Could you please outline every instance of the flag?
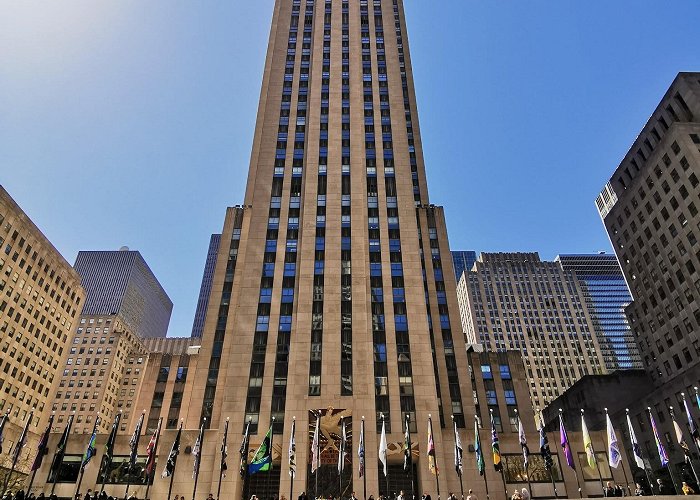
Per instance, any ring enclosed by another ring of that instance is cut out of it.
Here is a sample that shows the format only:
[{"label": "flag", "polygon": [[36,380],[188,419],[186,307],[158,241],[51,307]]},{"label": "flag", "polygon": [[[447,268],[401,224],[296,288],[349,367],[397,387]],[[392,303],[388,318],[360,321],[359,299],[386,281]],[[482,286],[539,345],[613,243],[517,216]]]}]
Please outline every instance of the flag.
[{"label": "flag", "polygon": [[409,471],[412,465],[412,448],[410,435],[409,428],[409,421],[408,417],[405,421],[405,430],[403,447],[404,461],[404,471]]},{"label": "flag", "polygon": [[182,423],[179,428],[174,441],[167,459],[165,467],[161,476],[163,478],[171,476],[174,473],[178,456],[180,451],[180,443],[182,428]]},{"label": "flag", "polygon": [[67,424],[61,437],[59,441],[56,446],[56,450],[54,456],[51,467],[51,475],[55,478],[57,474],[64,457],[67,443],[69,438],[74,415],[70,415]]},{"label": "flag", "polygon": [[503,467],[500,451],[499,439],[495,425],[493,414],[491,412],[491,426],[492,446],[492,450],[494,466],[497,471],[502,471]]},{"label": "flag", "polygon": [[521,420],[518,415],[518,426],[519,442],[521,446],[523,454],[524,466],[527,470],[529,461],[529,456],[530,452],[527,444],[527,440],[525,432],[524,427]]},{"label": "flag", "polygon": [[341,418],[341,433],[339,447],[339,456],[337,468],[338,468],[338,472],[341,476],[344,470],[346,451],[346,443],[347,439],[346,426],[345,418]]},{"label": "flag", "polygon": [[630,419],[629,413],[627,413],[627,418],[628,430],[633,451],[634,458],[636,465],[640,468],[645,469],[645,465],[641,453],[641,449],[637,440],[635,432]]},{"label": "flag", "polygon": [[428,445],[427,449],[428,459],[428,464],[430,472],[435,475],[438,475],[439,473],[436,462],[436,453],[433,435],[432,430],[432,422],[429,417],[428,440]]},{"label": "flag", "polygon": [[320,417],[321,419],[320,413],[316,415],[316,426],[314,431],[313,438],[311,446],[312,460],[311,471],[313,473],[320,468]]},{"label": "flag", "polygon": [[364,421],[363,419],[361,426],[359,441],[358,446],[358,459],[359,477],[363,477],[365,470],[365,454],[364,431]]},{"label": "flag", "polygon": [[676,420],[673,411],[671,411],[672,422],[676,436],[677,441],[681,448],[684,453],[686,462],[689,460],[690,450],[688,445],[684,438],[682,430]]},{"label": "flag", "polygon": [[97,427],[100,421],[99,417],[96,417],[95,426],[94,424],[93,432],[90,438],[85,452],[82,458],[81,469],[84,469],[95,455],[96,453],[96,446]]},{"label": "flag", "polygon": [[294,419],[293,422],[290,437],[288,455],[289,470],[289,474],[292,479],[294,479],[296,474],[296,453],[295,434],[295,430],[296,422]]},{"label": "flag", "polygon": [[258,472],[265,471],[270,471],[272,467],[272,452],[271,448],[272,436],[272,425],[271,425],[262,442],[255,453],[248,468],[248,473],[252,475]]},{"label": "flag", "polygon": [[388,475],[387,460],[387,444],[385,428],[385,423],[382,418],[382,428],[379,449],[379,460],[383,465],[383,470],[385,477]]},{"label": "flag", "polygon": [[227,419],[225,423],[224,435],[223,435],[221,447],[221,456],[220,469],[222,473],[223,477],[226,477],[226,472],[228,468],[227,465],[227,436],[228,432],[229,420]]},{"label": "flag", "polygon": [[0,422],[0,455],[2,452],[2,447],[4,440],[4,430],[6,423],[9,418],[9,410],[3,417],[2,422]]},{"label": "flag", "polygon": [[249,444],[249,437],[250,419],[247,423],[243,438],[239,449],[240,459],[239,472],[241,477],[245,476],[247,468],[247,462],[249,451],[248,452]]},{"label": "flag", "polygon": [[616,434],[609,416],[606,411],[607,430],[608,440],[608,449],[609,463],[610,467],[617,468],[620,464],[622,460],[621,454],[619,449],[619,445],[616,436]]},{"label": "flag", "polygon": [[25,425],[18,441],[15,445],[13,456],[13,464],[16,464],[18,460],[22,450],[26,443],[27,434],[28,432],[28,428],[33,418],[33,409],[29,415],[25,423]]},{"label": "flag", "polygon": [[480,476],[483,476],[485,472],[485,463],[481,446],[479,431],[478,421],[475,417],[474,432],[474,446],[476,459],[477,469]]},{"label": "flag", "polygon": [[541,413],[540,415],[540,424],[539,428],[540,444],[540,455],[542,456],[546,470],[551,470],[554,464],[545,429],[544,422],[543,423]]},{"label": "flag", "polygon": [[119,423],[121,418],[121,412],[118,412],[115,417],[111,430],[105,445],[104,453],[102,462],[103,474],[106,474],[112,462],[113,458],[114,446],[118,430]]},{"label": "flag", "polygon": [[145,470],[146,478],[150,479],[153,473],[155,468],[156,456],[156,444],[158,440],[161,426],[162,419],[163,418],[159,419],[157,427],[152,436],[147,447],[146,454],[146,463]]},{"label": "flag", "polygon": [[560,425],[560,443],[562,447],[563,452],[565,456],[567,464],[570,468],[575,469],[575,465],[573,457],[563,419],[561,411],[559,415]]},{"label": "flag", "polygon": [[582,412],[581,416],[581,420],[583,440],[584,448],[586,453],[587,459],[588,464],[590,468],[595,469],[597,465],[596,459],[592,442],[585,420],[584,414]]},{"label": "flag", "polygon": [[52,426],[53,425],[54,415],[52,414],[49,418],[48,424],[46,429],[42,435],[37,448],[37,454],[34,460],[30,470],[33,472],[38,470],[41,466],[43,459],[48,447],[48,441]]},{"label": "flag", "polygon": [[656,423],[654,419],[650,409],[649,410],[649,416],[654,437],[662,467],[666,467],[669,463],[669,459],[666,451],[660,439]]},{"label": "flag", "polygon": [[141,432],[145,413],[142,413],[137,423],[136,427],[132,436],[129,443],[130,449],[129,466],[129,470],[133,470],[135,466],[138,456],[138,446],[140,439]]},{"label": "flag", "polygon": [[192,477],[194,478],[198,476],[200,465],[201,455],[201,451],[203,436],[204,423],[202,423],[197,439],[192,449],[193,461],[193,470]]},{"label": "flag", "polygon": [[690,408],[683,394],[683,402],[688,422],[688,425],[691,436],[694,440],[697,446],[700,447],[700,433],[691,412]]},{"label": "flag", "polygon": [[456,422],[454,422],[454,439],[455,443],[454,448],[454,461],[455,469],[458,475],[461,476],[463,472],[463,449],[460,437],[458,431]]}]

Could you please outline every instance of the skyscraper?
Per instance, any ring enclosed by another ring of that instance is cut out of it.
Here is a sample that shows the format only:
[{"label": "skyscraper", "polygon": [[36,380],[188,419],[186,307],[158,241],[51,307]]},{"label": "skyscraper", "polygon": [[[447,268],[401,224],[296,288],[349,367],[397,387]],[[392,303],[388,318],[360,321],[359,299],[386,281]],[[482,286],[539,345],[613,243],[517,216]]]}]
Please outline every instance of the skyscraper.
[{"label": "skyscraper", "polygon": [[596,200],[596,204],[633,296],[633,300],[626,312],[643,356],[643,364],[656,387],[634,411],[641,425],[647,405],[660,415],[658,419],[661,432],[672,431],[663,415],[670,404],[679,407],[681,391],[692,395],[694,386],[700,385],[700,248],[698,241],[700,233],[700,73],[679,73]]},{"label": "skyscraper", "polygon": [[123,323],[135,334],[144,338],[166,336],[172,308],[172,302],[139,252],[129,250],[126,246],[117,251],[79,251],[74,267],[80,275],[82,284],[86,292],[86,300],[82,312],[82,316],[119,316]]},{"label": "skyscraper", "polygon": [[205,319],[211,291],[217,257],[221,239],[221,234],[212,234],[210,240],[202,279],[191,333],[191,337],[198,338],[202,336],[202,331],[204,327]]},{"label": "skyscraper", "polygon": [[[244,205],[227,211],[193,390],[202,400],[201,412],[190,409],[186,426],[196,428],[205,417],[207,427],[219,428],[228,415],[233,429],[243,429],[245,421],[251,420],[251,445],[261,440],[271,422],[278,439],[287,440],[293,416],[299,428],[313,423],[320,412],[328,438],[338,435],[337,421],[342,414],[357,437],[363,415],[367,424],[367,464],[377,464],[376,432],[385,420],[390,442],[401,443],[404,418],[408,414],[412,431],[424,431],[432,414],[439,453],[450,448],[452,414],[460,428],[473,419],[473,407],[464,408],[472,399],[465,347],[459,323],[454,276],[442,208],[429,203],[402,2],[398,0],[279,0],[275,3]],[[332,442],[322,452],[321,493],[339,495]],[[399,456],[390,460],[392,488],[411,490]],[[297,434],[297,462],[305,465],[310,457],[306,433]],[[284,463],[280,480],[273,474],[269,494],[290,488]],[[357,466],[347,466],[345,484],[360,492],[362,480],[356,475]],[[375,465],[367,466],[367,480],[388,494]],[[418,474],[428,489],[433,482],[423,461]],[[254,475],[249,486],[260,496],[268,490]]]},{"label": "skyscraper", "polygon": [[566,271],[572,271],[579,280],[586,303],[593,322],[594,331],[601,349],[606,369],[610,371],[621,369],[642,369],[640,353],[624,311],[632,299],[617,259],[614,255],[600,253],[598,254],[576,254],[558,255],[555,260]]},{"label": "skyscraper", "polygon": [[457,251],[453,250],[451,252],[455,274],[456,279],[458,282],[463,272],[471,270],[473,266],[477,259],[476,252],[474,251]]},{"label": "skyscraper", "polygon": [[541,261],[538,253],[481,253],[474,270],[463,273],[458,286],[458,295],[463,326],[468,342],[483,344],[487,350],[500,351],[515,349],[521,350],[529,381],[532,404],[542,409],[549,400],[558,396],[585,374],[604,373],[603,360],[580,282],[571,271],[565,271],[557,263]]}]

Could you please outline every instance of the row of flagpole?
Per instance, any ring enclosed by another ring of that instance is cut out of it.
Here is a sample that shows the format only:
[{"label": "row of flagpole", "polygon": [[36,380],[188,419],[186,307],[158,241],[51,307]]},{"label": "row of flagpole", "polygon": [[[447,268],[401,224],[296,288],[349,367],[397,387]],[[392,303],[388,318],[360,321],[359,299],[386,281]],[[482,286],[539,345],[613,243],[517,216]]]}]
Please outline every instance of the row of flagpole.
[{"label": "row of flagpole", "polygon": [[[273,419],[267,434],[248,465],[250,421],[247,423],[240,450],[241,460],[240,472],[244,480],[243,489],[245,493],[247,476],[272,470]],[[114,456],[114,447],[121,417],[119,412],[115,417],[106,445],[100,469],[102,479],[100,493],[104,489]],[[622,460],[616,434],[606,408],[605,408],[609,466],[615,468],[622,467],[629,491],[629,484]],[[138,448],[145,412],[141,414],[129,443],[130,450],[124,499],[128,497],[131,480],[138,456]],[[597,472],[601,487],[604,491],[603,480],[583,410],[581,410],[581,422],[583,445],[589,467]],[[580,497],[583,494],[563,416],[563,411],[559,409],[559,428],[560,442],[567,465],[575,472]],[[58,472],[64,456],[73,421],[72,414],[56,447],[50,470],[53,477],[52,495],[56,485]],[[150,440],[146,453],[146,499],[155,469],[155,460],[162,424],[161,418]],[[315,475],[315,496],[318,496],[318,472],[320,468],[320,429],[321,413],[317,412],[312,444],[311,472]],[[540,453],[549,472],[555,495],[558,499],[553,467],[553,461],[541,414],[538,428],[540,436]],[[76,495],[80,490],[86,466],[96,454],[95,445],[100,418],[98,413],[81,463]],[[435,476],[437,492],[440,496],[439,473],[432,426],[432,418],[429,414],[427,454],[429,471]],[[169,500],[172,492],[172,482],[180,449],[182,421],[166,462],[162,477],[170,477]],[[54,417],[51,415],[46,429],[40,439],[36,456],[31,467],[30,490],[46,451]],[[489,495],[478,416],[475,416],[474,439],[475,458],[479,474],[484,477],[487,499]],[[501,473],[504,489],[507,493],[498,435],[491,410],[490,415],[492,455],[494,468]],[[652,482],[628,412],[626,418],[635,464],[644,471],[651,487]],[[10,473],[6,476],[1,496],[5,493],[26,440],[33,413],[29,413],[19,440],[14,448]],[[194,459],[193,473],[194,483],[192,499],[195,500],[206,418],[203,420],[192,452]],[[463,450],[456,422],[453,417],[455,468],[460,480],[460,490],[463,498]],[[404,471],[410,473],[412,490],[414,486],[409,414],[405,418],[404,451]],[[343,474],[345,466],[347,434],[345,418],[341,418],[338,470],[341,496],[343,489]],[[690,456],[690,450],[671,406],[670,414],[677,440],[685,455],[696,482],[700,483]],[[290,500],[293,494],[293,483],[296,476],[296,419],[292,424],[289,445]],[[651,408],[647,408],[649,420],[662,467],[668,467],[669,459],[659,434]],[[359,476],[363,478],[364,497],[366,498],[365,449],[365,421],[362,417],[358,448]],[[682,399],[687,419],[687,426],[696,448],[700,454],[700,432],[683,392]],[[383,415],[379,449],[379,460],[382,464],[389,494],[386,429]],[[516,413],[519,439],[523,452],[523,461],[529,487],[528,458],[530,454],[522,422]],[[228,423],[227,418],[222,442],[220,470],[217,494],[218,500],[221,490],[221,482],[226,470]],[[2,452],[3,432],[10,415],[6,413],[0,422],[0,453]],[[700,408],[700,397],[696,389],[695,399]],[[675,487],[677,483],[670,468],[668,469]],[[265,488],[269,491],[269,477]]]}]

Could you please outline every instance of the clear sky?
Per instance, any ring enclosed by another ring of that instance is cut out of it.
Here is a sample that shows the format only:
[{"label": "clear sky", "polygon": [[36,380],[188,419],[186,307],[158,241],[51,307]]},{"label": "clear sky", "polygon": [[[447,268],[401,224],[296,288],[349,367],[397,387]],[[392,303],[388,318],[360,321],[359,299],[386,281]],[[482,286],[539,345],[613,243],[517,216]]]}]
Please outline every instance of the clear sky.
[{"label": "clear sky", "polygon": [[[226,207],[242,202],[273,1],[72,0],[44,1],[0,2],[0,181],[71,264],[80,249],[117,249],[123,245],[140,250],[175,304],[169,335],[189,335],[210,234],[221,230]],[[405,0],[431,203],[445,205],[452,248],[485,251],[538,251],[549,260],[557,254],[611,249],[593,202],[678,71],[700,71],[697,0],[536,1]]]}]

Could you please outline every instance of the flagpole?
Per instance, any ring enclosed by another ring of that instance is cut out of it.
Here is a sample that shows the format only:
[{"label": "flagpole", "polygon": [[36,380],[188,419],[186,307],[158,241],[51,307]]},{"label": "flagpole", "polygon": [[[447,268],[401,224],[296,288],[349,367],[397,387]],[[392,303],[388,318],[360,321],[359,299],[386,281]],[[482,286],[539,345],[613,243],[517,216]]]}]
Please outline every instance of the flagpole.
[{"label": "flagpole", "polygon": [[[175,470],[177,462],[175,462],[175,465],[171,474],[170,475],[169,488],[168,493],[167,500],[170,500],[172,491],[173,483],[175,472]],[[177,432],[181,433],[184,420],[185,419],[181,419],[179,429],[179,431]],[[179,444],[178,447],[179,449]],[[169,456],[168,459],[170,458]]]},{"label": "flagpole", "polygon": [[430,434],[433,440],[434,461],[435,469],[436,484],[437,490],[438,500],[440,499],[439,475],[439,470],[437,458],[437,454],[434,440],[434,436],[432,422],[432,418],[429,413],[428,418],[429,422]]},{"label": "flagpole", "polygon": [[[482,458],[482,462],[484,462],[482,446],[481,447],[480,426],[479,418],[475,413],[475,428],[477,432],[477,436],[479,441],[479,452]],[[487,500],[489,500],[489,490],[488,485],[486,468],[484,463],[484,467],[483,474],[486,492],[486,496]],[[477,458],[477,469],[478,467],[478,456]]]},{"label": "flagpole", "polygon": [[[51,431],[55,414],[53,410],[47,425],[46,436],[42,435],[37,454],[37,456],[35,459],[35,464],[39,458],[41,453],[41,459],[43,462],[43,454],[47,451],[48,439],[48,435]],[[32,471],[32,475],[27,489],[27,495],[31,492],[32,485],[33,485],[38,468],[38,467]],[[45,446],[42,446],[45,438],[46,441]],[[34,468],[34,465],[31,467]]]},{"label": "flagpole", "polygon": [[[150,488],[151,484],[154,480],[155,476],[155,471],[156,467],[155,460],[157,457],[157,453],[160,436],[162,421],[163,417],[160,417],[158,424],[156,438],[152,452],[155,456],[154,457],[153,468],[151,472],[146,474],[147,485],[144,500],[148,500],[148,495]],[[146,466],[148,467],[148,462]]]},{"label": "flagpole", "polygon": [[410,423],[410,413],[406,413],[405,416],[407,429],[409,430],[409,448],[408,452],[410,460],[409,461],[410,472],[411,488],[411,500],[415,499],[414,474],[413,460],[412,449],[412,445],[410,442],[410,429],[409,429]]},{"label": "flagpole", "polygon": [[[292,435],[290,439],[294,439],[294,464],[295,470],[293,474],[290,474],[290,493],[289,500],[293,500],[293,487],[294,481],[296,474],[296,454],[295,431],[295,416],[293,416]],[[291,468],[290,471],[291,473]]]},{"label": "flagpole", "polygon": [[[546,438],[547,449],[548,449],[549,441],[547,437],[547,433],[544,421],[541,410],[535,411],[533,407],[533,413],[538,414],[539,412],[539,417],[542,435]],[[555,499],[558,499],[558,493],[556,483],[554,476],[554,462],[552,458],[552,466],[549,468],[550,478],[551,479],[554,491]],[[559,464],[558,452],[558,448],[556,446],[556,439],[554,440],[555,450],[555,455],[557,458],[557,464]],[[550,451],[550,459],[551,457],[551,453]],[[562,474],[562,480],[563,478],[563,472]]]},{"label": "flagpole", "polygon": [[[641,448],[637,440],[629,415],[629,409],[625,408],[628,428],[628,432],[632,449],[632,453],[636,463],[639,469],[639,465],[637,461],[637,456],[643,464],[643,469],[647,480],[649,485],[652,496],[655,496],[652,483],[651,478],[641,455]],[[635,443],[639,449],[638,454],[635,448]]]},{"label": "flagpole", "polygon": [[[602,477],[602,473],[601,473],[597,458],[595,454],[595,450],[593,444],[592,437],[590,442],[593,458],[596,464],[596,468],[598,472],[601,489],[603,493],[603,496],[607,496],[605,494],[605,489]],[[582,422],[583,422],[584,416],[584,409],[581,409]]]},{"label": "flagpole", "polygon": [[[316,448],[313,452],[316,456],[316,460],[317,468],[315,472],[315,498],[318,498],[318,478],[320,471],[320,433],[319,431],[318,441],[316,444]],[[319,429],[320,427],[320,409],[316,415],[316,428]],[[316,431],[314,429],[314,436]]]},{"label": "flagpole", "polygon": [[[689,447],[687,454],[685,447],[684,449],[680,442],[679,444],[684,452],[685,457],[685,461],[689,464],[696,484],[700,486],[700,482],[697,475],[691,459],[690,454]],[[669,406],[669,412],[672,420],[677,426],[677,421],[675,417],[675,413],[673,407],[674,406]],[[682,438],[682,434],[680,437]]]},{"label": "flagpole", "polygon": [[[270,444],[269,442],[270,450],[270,469],[268,470],[268,474],[266,480],[266,495],[270,495],[269,489],[270,478],[272,471],[273,465],[272,461],[273,453],[273,446],[274,426],[275,418],[276,417],[272,416],[272,423],[270,429]],[[275,497],[271,494],[269,498],[272,499]]]},{"label": "flagpole", "polygon": [[[390,494],[389,485],[388,468],[388,464],[387,462],[386,469],[387,472],[385,476],[386,490],[386,495],[388,498]],[[384,424],[385,418],[383,413],[382,412],[381,416],[383,427],[384,430]],[[388,459],[385,453],[385,460],[389,460]],[[438,488],[438,499],[439,497],[439,486]]]},{"label": "flagpole", "polygon": [[[458,476],[459,476],[460,485],[461,499],[464,500],[464,494],[462,474],[461,468],[461,464],[456,463]],[[451,420],[452,418],[453,423],[455,446],[455,454],[457,454],[457,444],[458,434],[457,425],[454,419],[454,415],[451,415]],[[454,457],[457,458],[457,455]],[[408,419],[408,413],[407,416]]]},{"label": "flagpole", "polygon": [[203,445],[203,441],[204,427],[206,423],[206,417],[204,417],[200,428],[200,432],[198,437],[199,445],[199,452],[198,450],[199,455],[194,459],[197,460],[197,466],[195,471],[194,478],[193,493],[192,500],[195,500],[199,474],[199,470],[201,465],[201,457]]},{"label": "flagpole", "polygon": [[[135,458],[133,465],[131,462],[131,457],[134,450],[130,451],[129,466],[127,470],[127,482],[126,484],[124,500],[128,500],[128,494],[131,483],[131,477],[132,473],[131,469],[135,466]],[[140,439],[143,421],[146,412],[145,408],[142,412],[140,420],[137,423],[137,429],[135,429],[135,433],[138,432],[138,433],[135,437],[136,439],[134,448],[136,449],[136,453],[138,453],[138,446]]]},{"label": "flagpole", "polygon": [[[82,481],[83,480],[85,467],[88,464],[83,464],[81,460],[81,468],[78,483],[75,491],[74,498],[78,495]],[[99,413],[98,413],[95,420],[95,424],[94,424],[90,439],[92,439],[92,435],[94,435],[99,421]],[[57,478],[54,478],[54,485],[56,481],[57,483]],[[91,445],[88,443],[88,447]]]},{"label": "flagpole", "polygon": [[[250,424],[252,420],[252,417],[248,417],[248,421],[246,425],[246,428],[244,436],[243,449],[242,451],[243,455],[241,458],[242,462],[244,462],[243,473],[242,477],[243,481],[242,494],[244,500],[247,492],[248,465],[247,463],[248,459],[249,451],[249,436]],[[243,457],[245,460],[243,461]]]},{"label": "flagpole", "polygon": [[[627,474],[624,465],[624,461],[620,455],[619,463],[622,467],[623,472],[629,496],[632,496],[630,487]],[[608,410],[607,406],[604,410],[606,415],[606,427],[608,422],[607,421],[611,419],[609,419]],[[610,445],[608,448],[608,460],[610,464]],[[608,440],[610,441],[612,436],[608,432]],[[612,423],[610,420],[610,427],[612,430]],[[618,447],[618,453],[619,451],[619,445]],[[616,435],[615,438],[617,440]],[[614,428],[613,431],[614,434]]]},{"label": "flagpole", "polygon": [[[576,477],[578,490],[580,498],[583,498],[582,494],[582,490],[577,470],[575,466],[575,462],[573,462],[574,466],[572,467],[574,471]],[[563,424],[563,411],[560,407],[559,411],[560,421],[560,435]],[[568,439],[568,435],[564,427],[564,434],[566,438],[566,442],[570,451],[570,443]],[[566,455],[566,450],[562,449],[564,454]],[[572,456],[572,462],[573,460],[573,454]],[[567,461],[568,464],[568,458]]]},{"label": "flagpole", "polygon": [[[531,483],[529,475],[529,460],[525,459],[526,452],[529,456],[529,448],[528,451],[523,450],[524,462],[526,476],[527,480],[528,487],[528,491],[531,495],[532,492]],[[521,420],[517,408],[514,409],[514,410],[518,423],[518,428],[520,431],[521,425]],[[527,443],[525,446],[527,447]],[[523,431],[524,434],[524,428]]]},{"label": "flagpole", "polygon": [[[68,439],[69,434],[70,436],[70,431],[74,417],[75,411],[73,411],[68,420],[67,427],[65,431],[66,435],[66,441],[65,445],[67,445]],[[54,472],[54,479],[51,490],[49,497],[53,495],[57,482],[58,468],[60,468],[60,463]],[[52,460],[51,470],[54,468],[54,464],[58,456],[59,451],[57,447]],[[65,451],[65,447],[64,445],[63,454]]]},{"label": "flagpole", "polygon": [[19,440],[15,445],[16,449],[18,447],[20,448],[14,450],[11,468],[10,473],[6,477],[1,496],[3,496],[8,487],[9,481],[15,470],[17,461],[21,453],[21,449],[24,445],[29,425],[33,417],[33,410],[31,410],[22,433]]},{"label": "flagpole", "polygon": [[662,467],[666,467],[668,470],[671,478],[671,482],[674,489],[674,495],[677,494],[676,484],[669,458],[666,456],[667,463],[664,466],[663,461],[661,454],[661,451],[665,451],[661,442],[661,438],[658,434],[653,417],[651,407],[647,407],[649,415],[650,421],[652,424],[652,431],[654,435],[657,448]]},{"label": "flagpole", "polygon": [[[229,417],[226,418],[224,433],[223,443],[221,451],[222,455],[219,478],[218,483],[217,494],[216,498],[219,500],[220,499],[221,485],[224,470],[222,466],[224,462],[224,454],[226,453],[227,441],[227,437],[229,422]],[[147,498],[144,500],[148,500]]]},{"label": "flagpole", "polygon": [[[690,425],[690,420],[686,421],[686,426],[690,435],[692,441],[693,441],[698,454],[700,454],[700,449],[696,435],[694,435],[693,430]],[[693,418],[687,403],[684,393],[680,393],[684,402],[684,406],[687,410],[689,414],[688,419]],[[692,466],[692,460],[689,456],[688,460]],[[696,476],[696,484],[700,485],[697,479],[697,474]],[[696,396],[697,394],[698,388],[695,386]],[[695,475],[695,471],[693,470],[693,471]]]},{"label": "flagpole", "polygon": [[[366,457],[363,457],[363,491],[364,497],[363,495],[364,500],[367,500],[367,480],[366,461]],[[361,428],[361,432],[364,440],[365,418],[366,417],[362,416]],[[365,450],[363,450],[363,453],[365,453]],[[364,447],[364,442],[363,445]],[[292,500],[294,499],[289,499]]]},{"label": "flagpole", "polygon": [[342,440],[343,438],[342,433],[342,429],[344,418],[345,417],[341,417],[340,423],[341,429],[341,435],[339,441],[339,464],[338,468],[339,476],[339,487],[340,485],[339,499],[342,500],[342,469],[344,464],[341,465],[340,463],[343,459],[343,445]]},{"label": "flagpole", "polygon": [[[105,462],[106,459],[109,458],[110,463],[104,463],[103,466],[104,467],[103,474],[103,480],[101,485],[100,494],[104,491],[105,486],[107,478],[108,469],[111,464],[111,457],[113,456],[113,449],[111,449],[109,457],[106,457],[103,453],[103,458],[102,462]],[[121,418],[122,412],[120,409],[115,418],[115,422],[112,426],[118,426]],[[116,437],[117,428],[113,427],[113,431]],[[108,438],[108,445],[109,443],[109,439],[111,436],[111,432]],[[98,477],[99,479],[99,472]]]}]

